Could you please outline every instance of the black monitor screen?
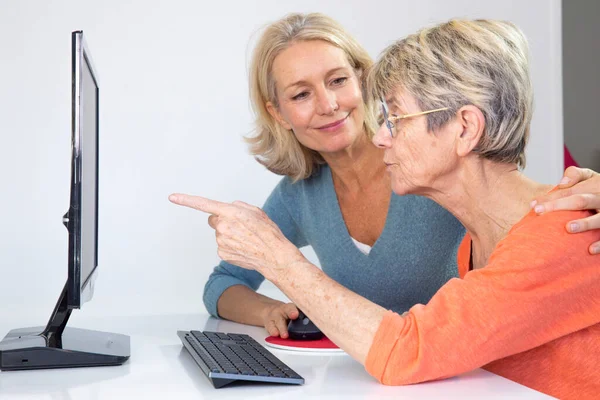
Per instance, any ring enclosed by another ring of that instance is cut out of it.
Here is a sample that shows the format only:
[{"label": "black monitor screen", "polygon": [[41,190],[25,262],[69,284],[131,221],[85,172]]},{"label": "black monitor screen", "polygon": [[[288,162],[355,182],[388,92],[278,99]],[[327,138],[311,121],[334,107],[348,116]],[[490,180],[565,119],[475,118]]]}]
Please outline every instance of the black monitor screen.
[{"label": "black monitor screen", "polygon": [[72,138],[72,170],[71,203],[68,216],[69,240],[69,253],[68,302],[70,308],[79,308],[83,303],[91,298],[93,278],[98,262],[98,136],[99,132],[98,81],[82,32],[74,32],[72,54],[72,85],[72,121],[73,125]]}]

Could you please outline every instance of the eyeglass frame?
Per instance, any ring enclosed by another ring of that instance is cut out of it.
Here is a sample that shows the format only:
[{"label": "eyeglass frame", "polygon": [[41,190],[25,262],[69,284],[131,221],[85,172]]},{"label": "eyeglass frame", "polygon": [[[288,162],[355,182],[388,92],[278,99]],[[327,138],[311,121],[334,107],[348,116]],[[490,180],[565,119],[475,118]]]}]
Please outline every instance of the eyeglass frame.
[{"label": "eyeglass frame", "polygon": [[384,101],[382,99],[382,109],[384,120],[392,138],[395,138],[394,129],[395,125],[393,123],[399,120],[405,119],[418,116],[425,115],[436,112],[448,110],[450,107],[446,107],[430,110],[420,112],[411,114],[399,115],[390,116],[387,111],[386,106]]}]

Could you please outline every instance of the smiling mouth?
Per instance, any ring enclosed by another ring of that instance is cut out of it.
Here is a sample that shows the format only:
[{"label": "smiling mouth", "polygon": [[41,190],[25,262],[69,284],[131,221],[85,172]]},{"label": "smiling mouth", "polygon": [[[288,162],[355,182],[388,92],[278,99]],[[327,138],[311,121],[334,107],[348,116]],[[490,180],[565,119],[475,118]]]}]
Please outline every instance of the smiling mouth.
[{"label": "smiling mouth", "polygon": [[347,119],[349,117],[349,113],[347,116],[339,120],[329,124],[318,127],[315,129],[322,129],[322,130],[326,129],[330,129],[335,128],[342,125]]}]

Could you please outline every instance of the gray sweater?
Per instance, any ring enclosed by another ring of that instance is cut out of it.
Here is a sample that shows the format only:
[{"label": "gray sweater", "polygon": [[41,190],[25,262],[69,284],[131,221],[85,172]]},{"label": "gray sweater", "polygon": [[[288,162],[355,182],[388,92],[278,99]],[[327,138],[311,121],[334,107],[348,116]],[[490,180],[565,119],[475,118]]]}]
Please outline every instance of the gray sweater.
[{"label": "gray sweater", "polygon": [[[458,220],[436,203],[426,198],[412,195],[402,196],[392,195],[384,230],[368,255],[363,254],[352,241],[342,216],[334,187],[330,168],[324,165],[318,173],[307,179],[294,183],[287,177],[283,178],[273,191],[264,205],[263,210],[279,227],[285,236],[299,248],[309,245],[313,247],[323,270],[327,275],[349,289],[387,309],[402,313],[415,304],[425,304],[440,287],[451,278],[457,276],[457,249],[465,232]],[[203,299],[209,313],[217,318],[217,302],[222,293],[232,285],[244,285],[256,291],[265,278],[259,272],[246,270],[222,261],[214,270],[205,286]]]}]

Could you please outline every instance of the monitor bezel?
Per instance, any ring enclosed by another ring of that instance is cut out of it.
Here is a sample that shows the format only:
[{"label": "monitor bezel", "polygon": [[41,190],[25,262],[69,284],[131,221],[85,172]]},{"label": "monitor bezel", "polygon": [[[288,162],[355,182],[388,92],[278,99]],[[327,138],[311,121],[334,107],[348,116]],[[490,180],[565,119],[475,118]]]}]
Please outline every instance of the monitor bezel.
[{"label": "monitor bezel", "polygon": [[[70,205],[68,215],[69,247],[69,258],[67,290],[67,300],[69,308],[80,308],[82,304],[82,293],[90,288],[94,276],[97,272],[98,262],[98,221],[99,153],[99,92],[98,77],[82,31],[73,31],[72,36],[72,155],[72,163]],[[96,88],[96,161],[95,166],[96,170],[95,233],[95,255],[94,266],[87,277],[81,277],[81,261],[82,245],[81,238],[82,172],[82,118],[83,108],[82,77],[85,64],[89,69]]]}]

